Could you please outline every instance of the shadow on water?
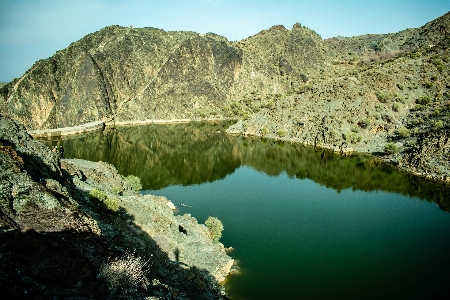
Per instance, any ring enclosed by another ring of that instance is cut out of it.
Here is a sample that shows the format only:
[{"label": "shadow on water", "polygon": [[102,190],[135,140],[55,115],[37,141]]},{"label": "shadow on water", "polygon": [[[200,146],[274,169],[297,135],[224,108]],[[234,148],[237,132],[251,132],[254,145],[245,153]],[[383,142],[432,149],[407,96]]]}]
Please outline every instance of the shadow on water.
[{"label": "shadow on water", "polygon": [[81,136],[76,136],[59,140],[40,140],[50,147],[58,143],[64,146],[66,158],[79,158],[94,161],[104,161],[113,164],[122,175],[134,174],[141,178],[143,189],[156,190],[172,185],[192,185],[219,180],[234,172],[240,165],[245,165],[272,176],[278,175],[284,172],[291,178],[310,179],[324,186],[340,191],[348,188],[365,191],[386,191],[437,202],[442,210],[450,211],[450,195],[449,188],[437,183],[398,171],[394,168],[364,154],[357,154],[345,157],[331,151],[282,142],[251,137],[234,137],[224,133],[230,122],[217,122],[215,123],[202,123],[151,125],[116,128]]}]

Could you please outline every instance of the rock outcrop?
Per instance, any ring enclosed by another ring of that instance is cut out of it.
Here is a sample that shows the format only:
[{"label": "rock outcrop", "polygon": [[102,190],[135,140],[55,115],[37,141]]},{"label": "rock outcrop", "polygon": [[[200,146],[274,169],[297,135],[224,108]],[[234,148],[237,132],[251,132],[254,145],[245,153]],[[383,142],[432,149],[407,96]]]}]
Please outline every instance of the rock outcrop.
[{"label": "rock outcrop", "polygon": [[[18,299],[92,297],[96,298],[117,297],[129,297],[161,299],[180,297],[194,299],[220,299],[226,296],[219,284],[231,270],[234,261],[225,253],[224,245],[212,241],[207,228],[189,215],[175,216],[168,205],[169,200],[163,197],[143,196],[109,164],[100,162],[96,163],[80,160],[60,160],[58,155],[42,144],[34,140],[26,131],[24,126],[0,114],[0,286],[4,297]],[[142,262],[148,262],[146,269],[141,271],[146,276],[132,283],[126,293],[115,293],[110,288],[111,278],[99,276],[105,265],[111,264],[113,258],[124,257],[127,253],[142,258]],[[187,234],[178,231],[180,223],[187,230]]]}]

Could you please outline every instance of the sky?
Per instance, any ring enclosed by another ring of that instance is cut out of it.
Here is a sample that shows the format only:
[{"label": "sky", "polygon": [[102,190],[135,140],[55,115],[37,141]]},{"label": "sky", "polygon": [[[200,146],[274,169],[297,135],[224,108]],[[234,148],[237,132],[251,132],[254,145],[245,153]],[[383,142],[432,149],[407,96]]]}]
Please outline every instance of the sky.
[{"label": "sky", "polygon": [[231,41],[240,40],[255,34],[274,25],[283,25],[289,29],[297,22],[315,31],[324,39],[336,36],[353,36],[374,33],[392,33],[408,28],[416,28],[450,11],[450,0],[370,0],[198,0],[0,0],[0,82],[7,82],[19,77],[38,60],[50,57],[58,50],[63,49],[84,36],[110,25],[159,28],[168,31],[194,31],[200,33],[212,32],[224,36]]}]

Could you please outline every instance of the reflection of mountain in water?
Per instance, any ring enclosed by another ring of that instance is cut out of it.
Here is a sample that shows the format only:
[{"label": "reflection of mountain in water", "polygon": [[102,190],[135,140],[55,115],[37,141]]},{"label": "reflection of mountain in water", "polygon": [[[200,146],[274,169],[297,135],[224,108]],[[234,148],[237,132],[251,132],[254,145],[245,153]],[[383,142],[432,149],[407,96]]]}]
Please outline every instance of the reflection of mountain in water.
[{"label": "reflection of mountain in water", "polygon": [[[140,176],[144,189],[160,189],[170,185],[189,185],[218,180],[233,172],[242,164],[271,175],[277,175],[285,171],[290,177],[302,179],[308,178],[320,184],[338,191],[349,188],[367,191],[380,190],[424,198],[438,203],[442,209],[449,211],[450,207],[448,202],[450,191],[439,184],[420,179],[400,172],[365,155],[356,155],[344,157],[329,151],[307,147],[300,145],[260,140],[255,138],[235,137],[224,134],[224,130],[230,123],[196,123],[169,125],[151,125],[132,127],[122,127],[60,141],[66,150],[66,156],[96,161],[105,161],[113,164],[124,175],[132,174]],[[45,141],[49,145],[53,142]]]},{"label": "reflection of mountain in water", "polygon": [[66,157],[79,158],[95,161],[105,161],[115,165],[119,172],[124,175],[132,174],[140,177],[144,189],[160,189],[170,185],[191,185],[214,181],[233,173],[241,164],[238,156],[233,156],[232,145],[233,137],[223,133],[230,123],[190,123],[188,124],[177,124],[151,125],[128,127],[121,127],[78,137],[62,140],[61,143],[65,149]]}]

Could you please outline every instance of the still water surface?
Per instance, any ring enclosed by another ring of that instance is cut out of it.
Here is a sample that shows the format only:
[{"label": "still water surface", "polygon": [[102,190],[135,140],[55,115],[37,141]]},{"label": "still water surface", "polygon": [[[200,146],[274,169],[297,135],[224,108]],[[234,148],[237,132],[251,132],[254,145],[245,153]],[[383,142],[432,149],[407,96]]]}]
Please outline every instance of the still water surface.
[{"label": "still water surface", "polygon": [[48,145],[59,143],[65,147],[66,156],[113,163],[122,175],[134,174],[141,177],[145,192],[165,196],[178,205],[178,214],[189,213],[203,223],[209,215],[219,217],[225,228],[221,241],[225,246],[234,248],[230,255],[239,261],[240,273],[230,277],[226,284],[227,292],[232,299],[399,299],[424,298],[435,299],[447,297],[450,276],[450,192],[441,186],[406,175],[362,155],[342,157],[331,152],[277,142],[230,136],[223,133],[227,123],[195,123],[180,125],[152,125],[136,127],[124,127],[58,141],[45,141]]}]

